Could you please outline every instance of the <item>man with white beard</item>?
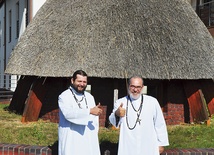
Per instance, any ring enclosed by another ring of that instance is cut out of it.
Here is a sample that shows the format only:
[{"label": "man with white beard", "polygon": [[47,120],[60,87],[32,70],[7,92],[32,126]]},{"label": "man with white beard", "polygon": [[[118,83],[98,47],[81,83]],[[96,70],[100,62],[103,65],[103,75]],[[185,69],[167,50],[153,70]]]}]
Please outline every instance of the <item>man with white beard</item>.
[{"label": "man with white beard", "polygon": [[113,110],[110,116],[109,115],[109,120],[114,127],[120,128],[119,144],[118,151],[118,155],[158,155],[164,151],[164,146],[169,145],[168,136],[166,125],[161,108],[157,100],[153,97],[146,95],[140,95],[143,88],[143,80],[141,76],[134,76],[129,79],[128,84],[128,95],[124,97],[119,99],[115,102]]}]

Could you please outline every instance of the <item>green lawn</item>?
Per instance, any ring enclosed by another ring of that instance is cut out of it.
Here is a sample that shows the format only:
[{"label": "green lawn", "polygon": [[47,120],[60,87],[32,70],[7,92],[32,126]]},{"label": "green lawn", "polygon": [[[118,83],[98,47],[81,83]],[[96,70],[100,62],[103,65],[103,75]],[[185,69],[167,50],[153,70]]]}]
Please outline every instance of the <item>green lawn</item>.
[{"label": "green lawn", "polygon": [[[21,118],[22,116],[11,113],[7,110],[8,104],[0,104],[0,143],[21,144],[47,146],[53,145],[58,139],[57,134],[57,130],[58,124],[40,120],[37,122],[25,123],[21,123]],[[168,129],[170,145],[166,148],[214,148],[214,120],[212,117],[210,126],[205,125],[191,124],[180,125],[168,126]],[[109,128],[101,128],[99,134],[100,143],[106,143],[117,144],[118,140],[119,131]]]}]

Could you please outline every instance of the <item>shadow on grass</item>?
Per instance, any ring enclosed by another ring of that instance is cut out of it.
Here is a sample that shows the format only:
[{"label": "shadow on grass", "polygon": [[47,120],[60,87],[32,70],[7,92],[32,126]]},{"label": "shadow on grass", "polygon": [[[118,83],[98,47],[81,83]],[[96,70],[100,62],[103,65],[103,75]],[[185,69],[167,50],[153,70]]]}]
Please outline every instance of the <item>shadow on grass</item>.
[{"label": "shadow on grass", "polygon": [[101,155],[117,155],[118,145],[118,143],[112,143],[108,141],[103,141],[100,145]]},{"label": "shadow on grass", "polygon": [[[116,143],[112,143],[108,141],[103,141],[100,145],[101,155],[117,155],[118,144]],[[52,145],[48,147],[52,150],[52,155],[58,155],[58,141],[57,141]]]}]

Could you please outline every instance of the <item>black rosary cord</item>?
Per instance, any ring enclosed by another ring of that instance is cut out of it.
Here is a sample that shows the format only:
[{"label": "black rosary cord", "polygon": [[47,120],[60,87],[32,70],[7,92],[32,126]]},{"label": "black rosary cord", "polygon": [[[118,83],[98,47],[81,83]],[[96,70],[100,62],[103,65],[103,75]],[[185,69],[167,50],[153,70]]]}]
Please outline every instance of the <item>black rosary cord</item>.
[{"label": "black rosary cord", "polygon": [[[127,99],[126,114],[126,119],[127,127],[131,130],[133,130],[136,126],[138,121],[140,125],[140,119],[139,118],[142,110],[143,102],[143,94],[142,96],[141,103],[138,110],[135,109],[130,98],[130,97],[129,95]],[[127,116],[128,112],[128,100],[130,100],[132,107],[133,108],[136,113],[137,111],[137,118],[135,122],[135,125],[132,127],[129,126],[128,119],[128,114]]]},{"label": "black rosary cord", "polygon": [[[141,110],[142,106],[142,101],[141,99],[141,103],[138,109],[139,110],[136,110],[131,100],[130,96],[128,96],[129,101],[130,100],[132,107],[135,112],[139,112]],[[142,97],[143,97],[143,96],[142,95]]]},{"label": "black rosary cord", "polygon": [[86,107],[87,108],[88,108],[87,101],[84,93],[83,92],[83,96],[81,100],[79,101],[75,95],[71,88],[70,89],[71,93],[72,92],[74,98],[80,109],[82,109],[80,105],[80,102],[84,101],[82,100],[85,99]]}]

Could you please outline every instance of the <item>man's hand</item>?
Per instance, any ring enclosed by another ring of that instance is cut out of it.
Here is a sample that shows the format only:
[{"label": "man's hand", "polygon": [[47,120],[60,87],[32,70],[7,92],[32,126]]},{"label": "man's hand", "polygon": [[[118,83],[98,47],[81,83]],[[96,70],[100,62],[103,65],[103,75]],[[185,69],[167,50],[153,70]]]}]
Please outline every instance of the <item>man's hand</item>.
[{"label": "man's hand", "polygon": [[160,155],[162,152],[163,154],[164,148],[163,146],[159,146],[159,151]]},{"label": "man's hand", "polygon": [[121,107],[123,107],[123,103],[121,103],[121,104],[117,110],[116,110],[115,114],[120,117],[124,117],[126,112],[127,111],[123,108]]},{"label": "man's hand", "polygon": [[90,109],[90,114],[98,116],[98,115],[102,114],[102,109],[100,108],[101,106],[100,102],[98,105]]}]

